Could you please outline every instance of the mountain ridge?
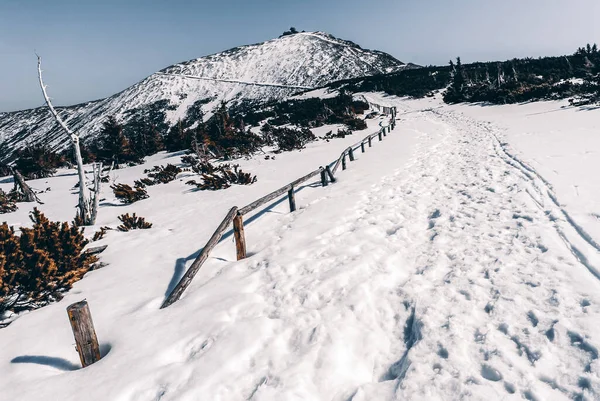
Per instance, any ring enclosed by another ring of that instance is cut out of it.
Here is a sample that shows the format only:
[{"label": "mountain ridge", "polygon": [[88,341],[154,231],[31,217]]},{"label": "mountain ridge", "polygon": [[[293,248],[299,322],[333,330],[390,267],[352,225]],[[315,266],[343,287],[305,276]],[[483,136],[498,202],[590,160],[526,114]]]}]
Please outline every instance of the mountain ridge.
[{"label": "mountain ridge", "polygon": [[[125,122],[133,118],[151,114],[167,125],[173,125],[191,112],[208,118],[216,106],[224,100],[231,108],[242,105],[257,105],[286,98],[297,92],[321,87],[338,80],[383,74],[415,67],[404,63],[384,52],[365,49],[354,43],[319,31],[295,33],[259,43],[240,46],[202,57],[173,64],[154,73],[112,96],[71,106],[57,107],[65,121],[86,140],[95,136],[108,116],[113,115]],[[33,109],[0,113],[0,154],[5,161],[15,151],[29,145],[44,142],[52,149],[59,150],[66,147],[68,140],[52,119],[45,106]]]}]

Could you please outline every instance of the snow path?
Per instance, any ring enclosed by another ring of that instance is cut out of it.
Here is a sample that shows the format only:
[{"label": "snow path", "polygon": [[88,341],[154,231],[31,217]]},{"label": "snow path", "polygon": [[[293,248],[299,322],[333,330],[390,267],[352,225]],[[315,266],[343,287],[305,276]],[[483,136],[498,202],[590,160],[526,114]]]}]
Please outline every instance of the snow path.
[{"label": "snow path", "polygon": [[[347,400],[398,399],[446,399],[490,399],[598,399],[598,349],[591,337],[595,332],[589,318],[590,297],[599,298],[584,289],[583,280],[590,279],[578,262],[589,268],[576,250],[574,259],[566,251],[573,251],[571,240],[577,233],[564,234],[572,225],[555,214],[549,186],[535,172],[510,155],[491,128],[457,114],[432,110],[414,116],[442,126],[444,135],[435,146],[422,146],[410,167],[387,177],[368,189],[346,217],[308,243],[293,244],[299,251],[284,247],[286,232],[278,233],[279,240],[257,266],[266,267],[264,281],[276,284],[261,295],[271,307],[270,317],[284,321],[285,331],[274,335],[291,343],[291,349],[305,351],[276,370],[284,374],[307,365],[330,373],[326,376],[317,375],[311,384],[319,391],[299,393],[297,399]],[[284,399],[305,386],[266,372],[252,393],[252,399]],[[353,388],[347,384],[362,379],[364,383]],[[343,370],[345,364],[353,366],[352,374]],[[292,259],[276,255],[293,255]]]},{"label": "snow path", "polygon": [[[30,328],[58,325],[62,338],[48,344],[64,344],[69,334],[62,302],[24,316],[2,332],[10,350],[0,350],[5,375],[5,395],[11,399],[37,399],[43,392],[49,399],[78,400],[84,392],[92,400],[242,400],[265,401],[298,400],[348,401],[387,400],[600,400],[599,348],[600,288],[597,239],[581,228],[558,200],[551,184],[513,150],[496,126],[445,107],[426,109],[404,100],[367,94],[369,102],[398,107],[400,120],[395,131],[364,153],[354,152],[358,159],[337,175],[338,182],[323,189],[316,184],[297,193],[298,211],[290,215],[285,200],[246,224],[249,259],[235,263],[231,238],[221,242],[180,301],[165,310],[158,310],[168,273],[155,268],[148,258],[140,269],[137,253],[117,253],[124,249],[147,246],[148,237],[124,237],[123,244],[112,243],[107,251],[115,262],[78,283],[68,297],[89,296],[100,339],[113,347],[105,358],[89,368],[71,371],[74,356],[58,346],[51,350],[34,342]],[[187,228],[198,209],[168,209],[177,192],[164,199],[169,225],[156,219],[158,231],[178,224]],[[215,221],[222,217],[220,212],[241,199],[209,198],[221,194],[201,194]],[[63,358],[64,369],[46,368],[21,362],[38,355]],[[267,169],[256,187],[235,188],[234,197],[263,195]],[[214,224],[161,239],[171,247],[183,233],[194,235],[203,228],[208,236]],[[93,282],[108,274],[116,275],[113,293]],[[288,157],[290,169],[312,153],[278,155],[278,161]],[[22,329],[20,342],[10,338]],[[135,293],[129,301],[124,292]],[[250,167],[256,160],[242,161]]]},{"label": "snow path", "polygon": [[[394,390],[398,399],[442,399],[449,393],[472,399],[501,398],[514,393],[529,399],[570,399],[581,397],[584,389],[588,397],[598,398],[598,350],[586,338],[594,332],[588,321],[589,294],[577,292],[583,283],[572,280],[570,269],[580,269],[576,259],[567,257],[556,236],[549,235],[548,226],[559,225],[558,217],[538,206],[543,199],[533,202],[530,187],[541,192],[539,184],[505,153],[489,127],[457,114],[432,110],[432,118],[447,126],[448,134],[437,147],[421,154],[408,176],[417,178],[400,189],[398,196],[422,221],[421,231],[406,234],[405,241],[415,251],[413,263],[415,274],[401,286],[408,299],[416,305],[414,336],[417,340],[403,366],[393,367],[391,373],[400,377]],[[421,236],[421,245],[409,244],[410,239]],[[436,387],[423,386],[435,380]],[[413,368],[405,370],[409,362]]]}]

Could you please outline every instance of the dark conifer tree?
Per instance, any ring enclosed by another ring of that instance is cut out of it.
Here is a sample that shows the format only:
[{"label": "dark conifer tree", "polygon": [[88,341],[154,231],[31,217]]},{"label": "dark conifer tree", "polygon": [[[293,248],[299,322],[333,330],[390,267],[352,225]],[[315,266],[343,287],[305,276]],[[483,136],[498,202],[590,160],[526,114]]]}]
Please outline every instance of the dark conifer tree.
[{"label": "dark conifer tree", "polygon": [[122,163],[138,161],[137,157],[131,152],[130,143],[124,133],[123,125],[119,123],[114,116],[110,116],[103,124],[95,153],[100,160],[104,160],[106,162],[114,162],[116,169]]},{"label": "dark conifer tree", "polygon": [[52,151],[46,146],[42,144],[29,146],[16,152],[16,158],[15,167],[25,178],[30,179],[45,178],[51,176],[55,173],[57,168],[65,164],[65,158],[62,156]]}]

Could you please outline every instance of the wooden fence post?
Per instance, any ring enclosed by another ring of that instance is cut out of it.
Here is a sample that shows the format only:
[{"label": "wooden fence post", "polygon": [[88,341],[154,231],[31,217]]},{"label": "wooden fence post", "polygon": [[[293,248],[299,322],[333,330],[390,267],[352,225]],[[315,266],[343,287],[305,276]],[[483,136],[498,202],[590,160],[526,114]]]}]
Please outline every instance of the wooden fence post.
[{"label": "wooden fence post", "polygon": [[378,134],[379,141],[382,141],[382,133],[383,129],[381,129]]},{"label": "wooden fence post", "polygon": [[236,247],[237,261],[241,260],[246,258],[247,253],[246,252],[246,245],[244,229],[243,220],[243,216],[238,212],[233,220],[234,235]]},{"label": "wooden fence post", "polygon": [[333,174],[329,165],[327,165],[326,168],[327,175],[328,175],[331,182],[334,183],[336,182],[336,180]]},{"label": "wooden fence post", "polygon": [[371,147],[372,147],[372,136],[369,136],[368,141],[368,146]]},{"label": "wooden fence post", "polygon": [[342,170],[346,170],[347,166],[346,165],[346,155],[344,154],[342,158]]},{"label": "wooden fence post", "polygon": [[91,315],[87,301],[84,300],[70,305],[66,308],[69,318],[76,343],[76,348],[79,355],[82,367],[88,366],[100,360],[101,356],[98,342]]},{"label": "wooden fence post", "polygon": [[328,185],[326,173],[324,169],[322,169],[321,172],[321,182],[323,187],[327,186]]},{"label": "wooden fence post", "polygon": [[364,153],[365,153],[365,146],[364,142],[361,142],[361,152]]},{"label": "wooden fence post", "polygon": [[296,204],[295,199],[294,188],[292,185],[290,189],[288,192],[288,198],[289,202],[290,212],[292,212],[296,211]]},{"label": "wooden fence post", "polygon": [[354,161],[355,160],[354,156],[353,149],[351,146],[348,150],[349,157],[350,161]]}]

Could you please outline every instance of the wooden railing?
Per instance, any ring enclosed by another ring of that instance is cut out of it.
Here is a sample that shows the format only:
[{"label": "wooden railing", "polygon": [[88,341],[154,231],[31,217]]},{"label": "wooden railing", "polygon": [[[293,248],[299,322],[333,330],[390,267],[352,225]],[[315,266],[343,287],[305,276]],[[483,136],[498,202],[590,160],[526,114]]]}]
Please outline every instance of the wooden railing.
[{"label": "wooden railing", "polygon": [[178,300],[190,284],[194,277],[207,259],[210,253],[220,240],[228,228],[232,223],[236,247],[237,261],[246,258],[246,244],[244,232],[243,216],[286,193],[289,200],[290,212],[296,211],[295,191],[298,185],[307,181],[320,174],[321,186],[327,186],[329,182],[336,182],[335,175],[340,165],[344,171],[347,167],[346,157],[351,161],[355,160],[354,151],[360,148],[363,154],[367,143],[370,148],[375,137],[380,141],[395,128],[396,108],[369,103],[371,108],[379,110],[390,116],[388,125],[380,128],[378,132],[369,135],[353,145],[345,149],[337,160],[324,167],[323,166],[241,208],[232,207],[197,257],[162,304],[161,309],[169,306]]}]

